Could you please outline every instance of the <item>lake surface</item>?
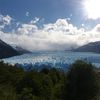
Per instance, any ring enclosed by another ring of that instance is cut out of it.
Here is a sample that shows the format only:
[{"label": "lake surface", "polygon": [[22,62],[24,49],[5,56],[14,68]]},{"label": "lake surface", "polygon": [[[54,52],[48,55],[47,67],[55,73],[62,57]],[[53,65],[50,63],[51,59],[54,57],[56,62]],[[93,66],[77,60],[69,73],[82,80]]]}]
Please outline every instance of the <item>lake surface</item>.
[{"label": "lake surface", "polygon": [[65,68],[65,67],[70,65],[71,64],[76,60],[78,59],[85,60],[92,63],[93,64],[98,67],[100,67],[100,54],[88,52],[76,52],[60,51],[56,51],[54,52],[34,52],[30,54],[26,54],[22,55],[9,58],[3,59],[5,63],[6,62],[11,64],[15,64],[17,63],[23,65],[23,66],[30,65],[36,66],[47,65],[58,68]]}]

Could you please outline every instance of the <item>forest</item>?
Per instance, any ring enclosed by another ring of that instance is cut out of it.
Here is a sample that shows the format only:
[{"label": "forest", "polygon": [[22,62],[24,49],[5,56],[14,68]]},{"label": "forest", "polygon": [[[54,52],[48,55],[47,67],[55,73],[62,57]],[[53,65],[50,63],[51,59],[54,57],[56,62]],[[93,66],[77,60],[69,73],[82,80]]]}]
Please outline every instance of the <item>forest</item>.
[{"label": "forest", "polygon": [[79,60],[77,60],[71,65],[70,66],[67,72],[61,71],[63,70],[58,70],[54,68],[48,69],[49,68],[44,68],[40,71],[37,71],[33,69],[31,70],[25,70],[21,67],[17,67],[16,65],[12,65],[5,63],[2,60],[0,63],[0,100],[100,100],[100,72],[99,68],[97,68],[90,63]]}]

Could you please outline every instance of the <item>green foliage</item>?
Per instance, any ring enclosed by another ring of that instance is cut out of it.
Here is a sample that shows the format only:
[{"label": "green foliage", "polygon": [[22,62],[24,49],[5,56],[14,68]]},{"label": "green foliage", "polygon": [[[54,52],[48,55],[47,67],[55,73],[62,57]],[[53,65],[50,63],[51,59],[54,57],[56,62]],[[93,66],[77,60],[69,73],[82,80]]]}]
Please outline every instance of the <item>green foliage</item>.
[{"label": "green foliage", "polygon": [[0,100],[17,100],[16,92],[15,91],[13,87],[9,85],[1,85],[0,83]]},{"label": "green foliage", "polygon": [[67,100],[71,99],[69,100],[94,100],[98,92],[97,76],[95,70],[93,69],[95,69],[93,65],[89,63],[84,62],[84,61],[79,60],[77,61],[71,65],[71,66],[68,72],[67,76],[67,80],[65,84],[65,92],[64,90],[65,95],[63,96],[65,96],[65,100],[66,100],[67,97],[69,99]]},{"label": "green foliage", "polygon": [[[57,70],[53,68],[51,69],[43,68],[40,72],[33,70],[24,71],[22,68],[3,63],[4,62],[0,62],[0,100],[67,100],[93,100],[93,98],[97,95],[95,94],[99,94],[97,87],[97,82],[100,86],[100,80],[98,76],[97,78],[97,74],[95,74],[94,68],[92,65],[82,61],[77,61],[73,64],[72,64],[68,72],[66,73]],[[99,83],[98,81],[99,79]]]}]

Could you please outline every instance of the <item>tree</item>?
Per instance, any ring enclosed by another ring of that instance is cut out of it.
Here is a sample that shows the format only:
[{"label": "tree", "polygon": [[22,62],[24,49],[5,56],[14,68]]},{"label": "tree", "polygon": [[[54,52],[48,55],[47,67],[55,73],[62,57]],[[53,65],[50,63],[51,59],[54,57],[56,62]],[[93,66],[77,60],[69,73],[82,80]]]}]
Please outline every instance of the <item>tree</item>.
[{"label": "tree", "polygon": [[92,64],[79,60],[76,61],[76,62],[71,65],[67,75],[67,80],[65,84],[64,95],[64,100],[66,100],[66,98],[69,100],[91,100],[95,99],[96,96],[98,91],[97,78],[96,73],[94,69],[94,66]]}]

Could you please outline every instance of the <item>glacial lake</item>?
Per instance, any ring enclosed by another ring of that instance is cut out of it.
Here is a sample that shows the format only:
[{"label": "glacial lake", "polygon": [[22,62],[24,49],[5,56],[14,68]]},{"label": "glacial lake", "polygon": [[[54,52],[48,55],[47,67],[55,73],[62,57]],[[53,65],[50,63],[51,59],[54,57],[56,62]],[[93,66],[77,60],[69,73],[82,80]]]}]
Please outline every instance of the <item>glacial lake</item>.
[{"label": "glacial lake", "polygon": [[77,52],[61,51],[56,51],[52,52],[34,52],[29,54],[25,54],[18,56],[8,58],[4,59],[3,58],[4,62],[11,64],[16,64],[16,63],[20,64],[24,66],[31,65],[40,67],[42,65],[47,65],[58,68],[63,68],[63,69],[67,66],[68,66],[74,62],[79,59],[82,60],[84,60],[90,62],[96,66],[96,67],[100,67],[100,54],[96,53],[88,52]]}]

